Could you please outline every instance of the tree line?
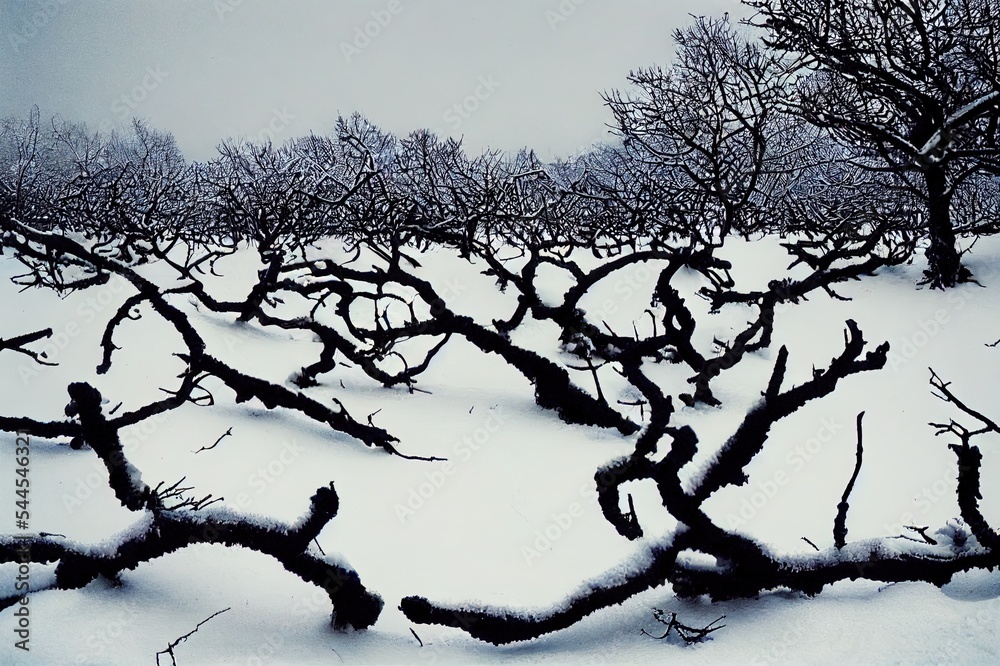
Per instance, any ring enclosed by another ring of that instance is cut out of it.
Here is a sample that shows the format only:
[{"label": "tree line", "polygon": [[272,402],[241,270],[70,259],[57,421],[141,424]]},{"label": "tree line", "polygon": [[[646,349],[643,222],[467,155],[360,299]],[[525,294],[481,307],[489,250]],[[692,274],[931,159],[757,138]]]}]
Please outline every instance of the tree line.
[{"label": "tree line", "polygon": [[2,125],[0,204],[4,213],[35,226],[91,234],[127,257],[145,257],[150,234],[199,243],[253,242],[264,257],[292,253],[324,235],[379,242],[396,233],[412,241],[457,245],[467,257],[474,243],[483,239],[583,246],[605,253],[684,240],[704,247],[722,244],[728,235],[849,233],[860,239],[884,232],[927,244],[927,282],[943,289],[973,278],[962,264],[958,239],[995,231],[998,205],[1000,91],[997,10],[989,0],[845,0],[757,0],[746,2],[756,13],[741,27],[724,18],[701,18],[674,34],[678,54],[672,65],[632,71],[627,88],[604,94],[612,119],[612,139],[579,154],[545,164],[530,150],[467,155],[459,141],[420,130],[398,138],[357,115],[339,119],[330,135],[299,137],[280,146],[231,139],[220,144],[215,160],[187,163],[170,135],[135,120],[130,130],[103,136],[64,120],[43,121],[36,109],[26,118],[8,118]]}]

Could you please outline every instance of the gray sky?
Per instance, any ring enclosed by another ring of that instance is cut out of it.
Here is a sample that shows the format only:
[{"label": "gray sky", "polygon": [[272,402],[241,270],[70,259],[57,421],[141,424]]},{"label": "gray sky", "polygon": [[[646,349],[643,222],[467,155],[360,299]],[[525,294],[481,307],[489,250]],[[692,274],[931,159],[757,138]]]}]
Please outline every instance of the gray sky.
[{"label": "gray sky", "polygon": [[493,0],[305,0],[301,1],[229,0],[180,1],[0,0],[0,115],[23,115],[36,103],[45,117],[55,114],[107,129],[138,115],[174,134],[188,158],[211,158],[219,141],[225,137],[270,138],[277,142],[309,132],[328,133],[338,113],[361,112],[381,127],[402,134],[423,126],[465,139],[467,149],[534,147],[543,158],[570,154],[605,136],[608,115],[598,93],[624,85],[629,69],[670,62],[672,29],[690,21],[690,14],[744,14],[737,0]]}]

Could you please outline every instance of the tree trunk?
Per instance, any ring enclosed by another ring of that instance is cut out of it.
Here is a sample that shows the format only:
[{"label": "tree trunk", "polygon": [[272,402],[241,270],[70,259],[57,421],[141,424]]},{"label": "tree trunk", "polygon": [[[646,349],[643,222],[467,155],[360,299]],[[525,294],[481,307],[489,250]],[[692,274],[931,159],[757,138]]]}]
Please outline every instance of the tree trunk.
[{"label": "tree trunk", "polygon": [[943,289],[954,287],[959,283],[968,281],[973,276],[962,264],[956,245],[956,239],[951,219],[951,195],[947,190],[947,176],[944,170],[939,168],[932,168],[925,172],[928,200],[928,219],[927,228],[930,244],[926,254],[929,266],[925,274],[926,280],[932,288]]}]

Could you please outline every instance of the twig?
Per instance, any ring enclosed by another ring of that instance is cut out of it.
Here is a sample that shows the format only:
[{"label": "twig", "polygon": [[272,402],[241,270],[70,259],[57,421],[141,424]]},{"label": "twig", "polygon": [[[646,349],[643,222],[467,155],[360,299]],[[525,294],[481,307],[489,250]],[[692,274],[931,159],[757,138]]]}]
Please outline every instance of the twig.
[{"label": "twig", "polygon": [[215,617],[231,609],[227,608],[213,614],[204,620],[198,623],[193,630],[181,636],[169,643],[166,649],[156,653],[156,661],[158,666],[160,663],[160,654],[168,654],[171,658],[171,665],[176,666],[175,656],[173,650],[181,643],[198,631],[200,627]]},{"label": "twig", "polygon": [[[711,633],[726,626],[726,625],[713,626],[727,616],[724,615],[702,628],[688,627],[677,620],[677,613],[654,608],[654,619],[668,627],[662,636],[654,636],[643,629],[640,633],[661,640],[665,640],[673,630],[687,644],[701,642]],[[664,618],[669,614],[669,619]]]},{"label": "twig", "polygon": [[947,387],[952,383],[943,381],[932,368],[928,368],[932,374],[930,382],[932,386],[940,392],[940,394],[933,394],[938,398],[954,404],[963,412],[979,420],[984,426],[984,428],[972,434],[979,434],[991,431],[1000,434],[1000,426],[990,419],[981,413],[969,407],[952,393]]},{"label": "twig", "polygon": [[203,447],[192,453],[196,454],[205,451],[211,450],[215,448],[225,437],[233,435],[231,426],[227,431],[216,440],[212,445],[207,447]]},{"label": "twig", "polygon": [[921,527],[910,525],[904,525],[904,528],[915,532],[919,534],[922,538],[924,542],[930,545],[938,545],[937,541],[927,535],[926,532],[929,528],[929,526],[925,526]]}]

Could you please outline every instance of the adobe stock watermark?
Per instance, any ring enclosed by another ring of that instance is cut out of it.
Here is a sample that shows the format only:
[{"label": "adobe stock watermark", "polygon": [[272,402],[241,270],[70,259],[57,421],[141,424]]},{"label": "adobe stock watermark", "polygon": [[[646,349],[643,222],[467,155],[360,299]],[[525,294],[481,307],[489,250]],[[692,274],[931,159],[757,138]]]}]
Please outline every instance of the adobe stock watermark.
[{"label": "adobe stock watermark", "polygon": [[788,663],[790,658],[796,655],[790,654],[790,647],[794,644],[800,643],[806,636],[806,630],[801,624],[797,624],[782,633],[779,641],[768,642],[767,647],[753,657],[749,663],[755,666],[761,666],[778,663]]},{"label": "adobe stock watermark", "polygon": [[347,63],[349,63],[372,44],[405,8],[402,0],[389,0],[384,8],[370,11],[370,20],[355,27],[350,41],[341,41],[339,47]]},{"label": "adobe stock watermark", "polygon": [[285,106],[280,109],[274,108],[270,118],[257,134],[255,138],[258,143],[274,143],[275,138],[289,128],[291,122],[296,116],[289,112]]},{"label": "adobe stock watermark", "polygon": [[895,372],[910,363],[947,325],[951,323],[953,314],[963,310],[974,297],[974,292],[968,289],[960,291],[953,291],[948,294],[947,300],[950,305],[950,309],[940,308],[935,311],[932,317],[923,318],[919,323],[918,329],[909,335],[904,336],[900,342],[892,345],[887,357],[891,369]]},{"label": "adobe stock watermark", "polygon": [[30,539],[34,536],[28,532],[30,525],[30,465],[31,461],[30,440],[28,434],[18,431],[15,444],[14,459],[14,515],[17,532],[15,534],[18,569],[14,584],[15,592],[21,594],[14,603],[15,609],[13,613],[16,624],[14,631],[14,648],[29,653],[31,632],[30,589],[32,555]]},{"label": "adobe stock watermark", "polygon": [[744,527],[757,516],[760,511],[778,494],[779,490],[789,482],[793,476],[799,472],[843,429],[843,425],[834,418],[824,418],[814,436],[799,444],[786,454],[785,461],[787,468],[780,468],[774,471],[770,477],[756,483],[756,488],[749,496],[743,498],[738,511],[727,515],[727,529],[736,529]]},{"label": "adobe stock watermark", "polygon": [[553,32],[557,30],[559,26],[569,20],[587,0],[561,0],[555,9],[550,9],[545,12],[545,18]]},{"label": "adobe stock watermark", "polygon": [[236,11],[236,9],[242,6],[244,0],[214,0],[213,4],[213,8],[220,22],[225,20],[227,15]]},{"label": "adobe stock watermark", "polygon": [[112,656],[114,647],[121,642],[126,634],[134,630],[138,619],[141,615],[141,608],[133,602],[126,601],[120,609],[104,622],[103,626],[89,633],[82,643],[86,648],[76,654],[72,664],[94,664],[94,658],[108,658]]},{"label": "adobe stock watermark", "polygon": [[478,110],[485,101],[489,99],[502,84],[494,78],[493,74],[478,77],[478,84],[471,93],[447,109],[442,115],[442,119],[450,125],[453,131],[457,131],[462,125],[467,120]]},{"label": "adobe stock watermark", "polygon": [[[774,664],[791,664],[809,663],[815,659],[814,645],[809,641],[809,635],[815,635],[814,631],[792,616],[789,622],[780,626],[792,626],[781,632],[780,636],[770,637],[763,641],[764,647],[753,656],[747,663],[753,666],[762,666]],[[838,635],[836,645],[837,654],[850,656],[852,648],[861,640],[857,631],[840,631]],[[846,657],[844,661],[851,662]],[[827,654],[832,657],[836,655]]]},{"label": "adobe stock watermark", "polygon": [[949,469],[944,475],[922,488],[911,500],[914,511],[906,511],[900,514],[899,518],[895,523],[883,525],[886,535],[908,534],[906,527],[916,525],[919,518],[931,512],[932,508],[944,499],[951,499],[957,501],[958,469]]},{"label": "adobe stock watermark", "polygon": [[410,488],[405,503],[395,502],[393,509],[401,524],[413,518],[420,509],[458,472],[462,465],[472,459],[481,448],[488,443],[495,433],[501,429],[505,421],[500,409],[496,407],[488,410],[488,414],[482,425],[455,442],[452,447],[453,454],[458,458],[459,462],[450,459],[442,462],[434,469],[425,472],[424,476],[426,480]]},{"label": "adobe stock watermark", "polygon": [[602,317],[615,314],[620,305],[631,300],[637,292],[643,292],[658,276],[660,272],[650,269],[643,260],[628,274],[616,281],[613,290],[615,294],[621,296],[618,300],[606,299],[602,302],[598,314]]},{"label": "adobe stock watermark", "polygon": [[314,584],[311,593],[303,599],[297,599],[292,608],[292,612],[282,617],[276,625],[245,653],[243,660],[233,663],[242,663],[248,666],[263,666],[273,659],[282,658],[282,663],[286,663],[280,650],[285,646],[288,634],[294,629],[319,614],[329,615],[331,594],[342,588],[345,584],[353,584],[353,580],[348,572],[328,570],[323,580],[318,584]]},{"label": "adobe stock watermark", "polygon": [[[556,542],[560,540],[586,513],[586,508],[599,506],[599,494],[593,482],[588,481],[580,486],[579,493],[583,501],[577,501],[571,502],[561,511],[550,514],[550,521],[541,529],[535,530],[533,534],[534,538],[529,545],[523,545],[520,550],[522,556],[528,566],[533,566],[535,560],[539,559],[543,554],[551,551]],[[611,469],[600,472],[599,479],[600,484],[605,487],[612,487],[619,474]]]},{"label": "adobe stock watermark", "polygon": [[571,502],[565,510],[551,514],[549,523],[542,529],[534,531],[534,539],[530,545],[523,545],[520,550],[523,558],[528,566],[532,566],[535,560],[541,557],[543,553],[550,551],[555,543],[561,539],[584,514],[583,506],[578,502]]},{"label": "adobe stock watermark", "polygon": [[247,484],[254,492],[253,496],[246,492],[239,493],[235,496],[234,503],[240,510],[245,510],[252,505],[254,498],[262,495],[298,461],[304,450],[295,438],[284,440],[282,447],[276,455],[265,464],[256,468],[246,479]]},{"label": "adobe stock watermark", "polygon": [[156,90],[165,79],[169,76],[169,72],[165,71],[161,65],[146,66],[145,74],[139,83],[113,101],[111,105],[111,110],[121,121],[127,121],[134,115],[134,111],[148,98],[149,94]]},{"label": "adobe stock watermark", "polygon": [[[39,6],[27,16],[13,25],[13,30],[8,33],[7,38],[14,54],[19,55],[22,47],[26,46],[60,14],[64,6],[72,0],[48,0]],[[0,5],[0,14],[9,9]],[[0,15],[0,20],[6,22],[6,18]]]},{"label": "adobe stock watermark", "polygon": [[[948,307],[936,309],[932,316],[922,318],[913,332],[904,336],[898,343],[894,341],[887,355],[887,360],[891,369],[896,372],[910,363],[952,322],[952,316],[967,307],[978,296],[980,287],[966,286],[957,290],[950,290],[947,296]],[[989,264],[977,274],[976,279],[986,284],[1000,274],[1000,267]]]}]

